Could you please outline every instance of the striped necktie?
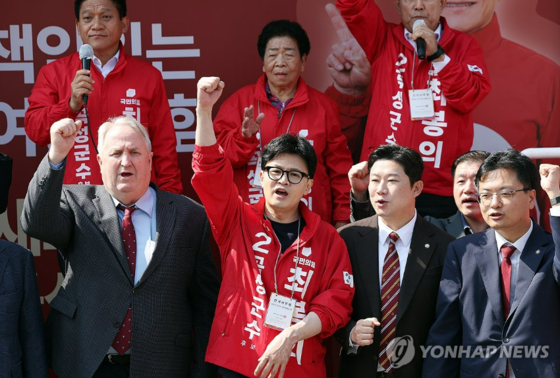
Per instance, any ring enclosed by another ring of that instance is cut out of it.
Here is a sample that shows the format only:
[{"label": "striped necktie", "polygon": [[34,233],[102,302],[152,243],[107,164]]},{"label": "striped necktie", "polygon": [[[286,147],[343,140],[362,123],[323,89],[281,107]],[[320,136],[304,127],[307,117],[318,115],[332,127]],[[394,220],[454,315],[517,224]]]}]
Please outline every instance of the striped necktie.
[{"label": "striped necktie", "polygon": [[381,317],[381,338],[379,350],[379,363],[386,372],[390,374],[393,372],[392,353],[387,353],[387,349],[395,337],[397,308],[400,289],[400,267],[398,255],[395,244],[399,238],[398,234],[392,232],[389,236],[389,248],[384,260],[381,287]]}]

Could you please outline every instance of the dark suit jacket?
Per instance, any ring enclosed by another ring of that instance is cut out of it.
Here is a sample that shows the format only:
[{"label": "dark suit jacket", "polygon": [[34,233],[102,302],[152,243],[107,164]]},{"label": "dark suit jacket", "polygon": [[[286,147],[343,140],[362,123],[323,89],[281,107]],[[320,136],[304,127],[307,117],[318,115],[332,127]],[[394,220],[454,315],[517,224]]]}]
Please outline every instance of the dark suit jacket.
[{"label": "dark suit jacket", "polygon": [[[435,306],[444,259],[448,244],[455,239],[451,236],[418,216],[415,224],[403,280],[400,291],[397,315],[396,337],[411,335],[414,341],[415,355],[411,362],[395,370],[395,378],[412,378],[421,376],[422,364],[420,345],[424,345],[430,328],[435,319]],[[341,354],[340,378],[374,378],[377,370],[380,338],[380,327],[375,328],[374,341],[372,345],[358,348],[358,354],[347,354],[350,332],[359,319],[374,317],[381,319],[381,307],[378,260],[378,217],[374,216],[351,224],[341,229],[340,234],[347,244],[352,265],[356,290],[353,302],[353,311],[350,322],[343,328],[337,332],[336,336],[343,346]]]},{"label": "dark suit jacket", "polygon": [[556,249],[551,235],[534,223],[533,230],[521,255],[514,298],[508,318],[504,322],[502,306],[499,259],[494,229],[489,229],[484,232],[466,236],[450,244],[443,271],[437,306],[437,319],[430,332],[428,345],[462,345],[474,349],[478,345],[495,348],[497,353],[490,354],[488,358],[475,357],[471,358],[434,358],[429,353],[424,365],[423,376],[427,378],[444,377],[497,377],[505,372],[507,348],[501,353],[502,345],[506,348],[538,346],[548,346],[546,353],[541,349],[534,358],[510,358],[516,378],[560,377],[560,217],[550,217]]},{"label": "dark suit jacket", "polygon": [[0,378],[24,377],[33,378],[48,377],[43,319],[33,258],[31,252],[17,244],[0,239]]},{"label": "dark suit jacket", "polygon": [[203,207],[183,196],[157,190],[156,215],[156,244],[152,259],[139,282],[133,285],[122,240],[118,216],[112,199],[103,186],[74,185],[62,186],[64,170],[52,170],[46,156],[42,161],[29,186],[21,218],[23,228],[27,234],[56,246],[64,254],[67,271],[59,292],[50,304],[51,308],[46,327],[50,361],[55,372],[62,378],[91,377],[104,358],[132,302],[132,338],[131,375],[139,377],[188,377],[215,377],[215,370],[203,361],[216,304],[219,284],[208,241],[209,227]]},{"label": "dark suit jacket", "polygon": [[463,221],[461,217],[461,214],[458,210],[457,213],[447,218],[436,218],[429,216],[424,217],[425,220],[433,224],[456,238],[460,238],[465,236],[463,225]]}]

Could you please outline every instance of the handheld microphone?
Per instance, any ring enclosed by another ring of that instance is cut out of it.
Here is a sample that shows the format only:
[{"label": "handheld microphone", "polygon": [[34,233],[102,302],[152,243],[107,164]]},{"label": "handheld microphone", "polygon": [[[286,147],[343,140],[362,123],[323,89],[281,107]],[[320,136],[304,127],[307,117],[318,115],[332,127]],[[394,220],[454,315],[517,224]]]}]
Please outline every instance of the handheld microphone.
[{"label": "handheld microphone", "polygon": [[[424,60],[426,57],[426,43],[424,39],[422,38],[417,38],[416,40],[417,50],[418,56],[420,60]],[[420,19],[419,19],[414,22],[413,27],[413,31],[420,25],[425,25],[425,24],[424,20]]]},{"label": "handheld microphone", "polygon": [[[94,56],[93,50],[91,46],[87,44],[85,44],[80,47],[79,54],[79,56],[82,62],[82,65],[83,69],[90,70],[90,68],[91,62]],[[84,93],[83,98],[84,104],[87,105],[88,99],[88,95]]]}]

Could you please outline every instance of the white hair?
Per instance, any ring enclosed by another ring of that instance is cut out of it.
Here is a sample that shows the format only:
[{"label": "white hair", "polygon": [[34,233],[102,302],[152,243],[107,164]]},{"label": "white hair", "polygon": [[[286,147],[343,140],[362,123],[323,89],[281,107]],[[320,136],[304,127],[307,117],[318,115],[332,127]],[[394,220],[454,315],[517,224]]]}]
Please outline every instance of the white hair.
[{"label": "white hair", "polygon": [[101,125],[98,132],[98,148],[99,154],[103,149],[104,139],[107,132],[114,126],[121,125],[128,126],[140,133],[147,143],[148,149],[151,153],[152,149],[151,142],[147,131],[145,127],[140,123],[134,119],[130,117],[122,116],[110,118],[106,122]]}]

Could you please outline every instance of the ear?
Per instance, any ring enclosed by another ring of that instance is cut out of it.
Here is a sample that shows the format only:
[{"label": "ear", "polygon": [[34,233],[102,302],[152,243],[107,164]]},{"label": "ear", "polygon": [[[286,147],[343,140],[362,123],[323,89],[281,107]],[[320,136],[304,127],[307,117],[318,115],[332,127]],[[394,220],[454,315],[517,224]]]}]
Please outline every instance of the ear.
[{"label": "ear", "polygon": [[122,27],[122,32],[123,34],[127,32],[130,25],[130,21],[127,15],[121,19]]},{"label": "ear", "polygon": [[537,190],[533,189],[528,191],[529,197],[529,209],[531,210],[535,207],[536,191]]},{"label": "ear", "polygon": [[309,179],[307,184],[306,193],[307,194],[309,194],[311,191],[311,189],[313,185],[313,179]]},{"label": "ear", "polygon": [[302,58],[301,56],[302,64],[301,72],[304,72],[305,68],[305,64],[307,59],[307,54],[303,54]]},{"label": "ear", "polygon": [[264,171],[261,169],[259,173],[261,183],[263,182],[264,176]]},{"label": "ear", "polygon": [[150,172],[152,169],[153,153],[154,152],[150,152],[149,156],[149,160]]},{"label": "ear", "polygon": [[423,183],[421,180],[414,183],[412,188],[414,197],[418,197],[421,193],[423,189]]},{"label": "ear", "polygon": [[97,161],[99,165],[100,169],[102,165],[102,160],[100,154],[98,154],[97,157]]}]

